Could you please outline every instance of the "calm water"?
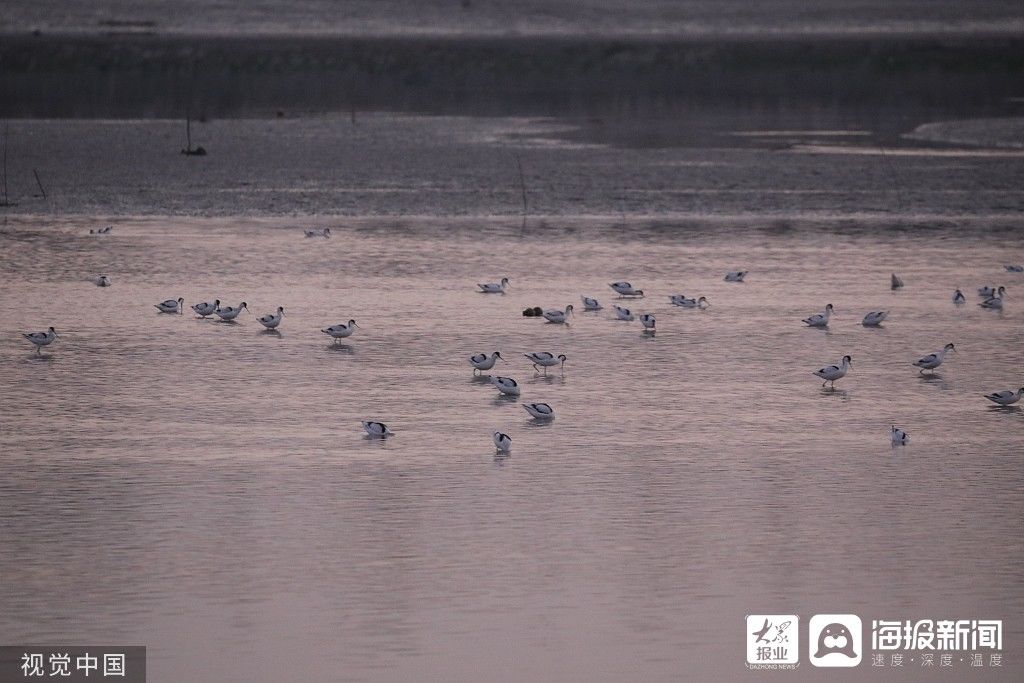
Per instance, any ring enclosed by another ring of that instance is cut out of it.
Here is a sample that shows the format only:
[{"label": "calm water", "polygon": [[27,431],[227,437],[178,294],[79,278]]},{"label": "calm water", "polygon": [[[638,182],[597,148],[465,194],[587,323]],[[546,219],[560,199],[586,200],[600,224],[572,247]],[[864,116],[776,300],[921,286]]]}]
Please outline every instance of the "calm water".
[{"label": "calm water", "polygon": [[[411,680],[657,680],[761,678],[743,668],[743,616],[755,612],[854,612],[870,618],[1003,618],[1005,669],[957,674],[972,680],[1020,680],[1024,606],[1021,533],[1024,413],[988,406],[981,393],[1020,386],[1023,275],[1003,273],[1002,264],[1024,260],[1019,231],[957,226],[903,231],[865,220],[789,228],[752,221],[661,221],[554,218],[522,228],[518,219],[404,218],[318,219],[336,233],[330,241],[302,239],[303,218],[116,218],[112,237],[89,237],[96,220],[14,217],[0,231],[4,275],[0,452],[1,641],[128,642],[149,645],[151,681]],[[250,315],[233,324],[156,313],[153,302],[178,297],[249,304],[256,314],[286,308],[280,335],[265,333]],[[544,426],[471,374],[466,356],[493,349],[509,358],[499,369],[523,383],[522,400],[551,402],[558,417]],[[658,315],[656,336],[610,318],[615,279],[630,279],[649,293],[632,308]],[[607,308],[560,326],[521,317],[523,307],[578,305],[580,293],[599,297]],[[564,375],[537,376],[520,353],[544,350],[569,355]],[[855,359],[852,373],[830,392],[809,372],[848,353]],[[910,362],[952,340],[959,349],[933,378],[921,378]],[[983,283],[1007,284],[1011,294],[1002,314],[978,309],[973,289]],[[40,357],[17,334],[52,323],[63,337]],[[365,328],[336,347],[317,329],[352,317]],[[828,331],[807,330],[799,320],[832,302],[838,314]],[[672,308],[666,294],[706,295],[714,305],[704,313]],[[359,420],[383,419],[398,433],[386,442],[362,437]],[[497,427],[513,436],[512,456],[495,459],[489,432]],[[474,294],[474,282],[512,278],[505,296]],[[893,422],[912,433],[909,447],[891,449],[887,432]],[[864,312],[891,310],[884,329],[860,327]],[[724,283],[721,274],[737,267],[751,270],[746,284]],[[887,279],[895,269],[908,285],[894,294]],[[100,271],[114,284],[102,290],[86,280]],[[969,304],[955,308],[949,298],[958,284]],[[814,679],[806,663],[786,680]],[[924,680],[923,672],[908,667],[899,680]]]},{"label": "calm water", "polygon": [[97,0],[87,3],[68,3],[53,0],[13,3],[0,18],[0,30],[13,31],[39,29],[46,31],[101,32],[134,30],[207,34],[243,33],[262,34],[485,34],[522,34],[758,35],[828,33],[904,34],[917,32],[957,34],[1020,33],[1024,24],[1024,14],[1013,0],[975,0],[968,8],[956,0],[891,0],[883,4],[872,0],[820,0],[811,6],[797,0],[777,0],[755,4],[740,0],[510,0],[499,3],[482,0],[352,0],[341,3],[328,0],[267,1],[257,4],[237,1],[183,0],[172,7],[154,0]]}]

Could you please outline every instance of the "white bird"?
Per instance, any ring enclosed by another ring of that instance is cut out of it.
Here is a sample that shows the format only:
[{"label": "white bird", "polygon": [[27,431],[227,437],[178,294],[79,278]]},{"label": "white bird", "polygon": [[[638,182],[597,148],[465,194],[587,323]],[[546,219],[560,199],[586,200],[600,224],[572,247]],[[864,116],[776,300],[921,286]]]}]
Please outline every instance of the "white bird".
[{"label": "white bird", "polygon": [[908,443],[910,439],[909,434],[904,430],[892,425],[891,430],[891,441],[893,445],[904,445]]},{"label": "white bird", "polygon": [[107,287],[111,286],[111,281],[107,276],[103,275],[99,275],[91,279],[96,286],[101,287]]},{"label": "white bird", "polygon": [[331,236],[330,228],[324,228],[322,229],[310,229],[304,230],[305,238],[320,238],[329,239]]},{"label": "white bird", "polygon": [[486,353],[480,353],[469,357],[468,361],[474,368],[474,374],[479,371],[492,369],[498,359],[505,360],[501,357],[500,352],[495,351],[488,356]]},{"label": "white bird", "polygon": [[154,306],[162,313],[171,314],[182,314],[183,298],[179,298],[176,300],[166,300]]},{"label": "white bird", "polygon": [[354,320],[350,319],[347,324],[339,324],[324,328],[321,329],[322,332],[329,335],[336,341],[350,336],[354,333],[355,329],[359,327]]},{"label": "white bird", "polygon": [[614,309],[619,320],[628,321],[633,321],[635,318],[634,314],[628,309],[614,304]]},{"label": "white bird", "polygon": [[226,322],[234,320],[243,310],[247,310],[247,303],[243,301],[236,307],[231,306],[225,307],[218,307],[214,312],[221,320]]},{"label": "white bird", "polygon": [[194,312],[201,317],[204,318],[216,312],[220,304],[220,300],[218,299],[213,302],[203,302],[195,304],[191,307]]},{"label": "white bird", "polygon": [[517,382],[513,378],[498,376],[491,376],[491,383],[502,393],[506,395],[515,396],[520,395],[520,388]]},{"label": "white bird", "polygon": [[620,281],[618,282],[610,283],[610,287],[619,294],[625,296],[644,296],[643,290],[637,289],[632,286],[630,282]]},{"label": "white bird", "polygon": [[938,367],[943,363],[945,355],[949,351],[955,351],[955,346],[951,343],[947,343],[943,349],[935,353],[930,354],[923,357],[914,362],[913,365],[920,368],[919,372],[923,372],[924,369],[932,370]]},{"label": "white bird", "polygon": [[257,318],[257,321],[262,325],[269,330],[272,330],[278,327],[282,320],[284,313],[283,307],[278,307],[275,314],[266,314]]},{"label": "white bird", "polygon": [[522,404],[524,408],[530,415],[536,419],[549,419],[554,417],[554,412],[551,406],[546,403],[532,403],[528,404]]},{"label": "white bird", "polygon": [[903,281],[895,273],[891,273],[891,289],[895,289],[902,288],[904,285]]},{"label": "white bird", "polygon": [[656,321],[655,316],[651,314],[642,314],[639,319],[646,332],[651,332],[655,331]]},{"label": "white bird", "polygon": [[804,319],[803,322],[809,326],[821,328],[827,327],[830,318],[833,313],[833,306],[831,303],[827,305],[822,313],[816,314]]},{"label": "white bird", "polygon": [[365,432],[371,437],[376,437],[383,438],[394,434],[385,423],[373,421],[364,421],[361,423]]},{"label": "white bird", "polygon": [[862,325],[866,327],[876,327],[880,326],[882,322],[886,320],[888,315],[888,311],[876,311],[867,313],[862,321]]},{"label": "white bird", "polygon": [[847,355],[842,358],[840,364],[827,366],[813,372],[813,374],[824,380],[822,386],[830,382],[834,388],[835,381],[844,377],[848,372],[852,364],[852,360],[851,356]]},{"label": "white bird", "polygon": [[561,364],[564,372],[564,364],[568,358],[563,354],[556,356],[548,352],[535,352],[533,353],[524,354],[533,364],[535,371],[539,371],[538,366],[544,367],[544,374],[546,374],[546,368]]},{"label": "white bird", "polygon": [[568,316],[573,315],[573,307],[570,303],[564,311],[553,309],[543,311],[543,315],[550,323],[566,323]]},{"label": "white bird", "polygon": [[511,438],[506,434],[499,431],[493,431],[492,438],[498,453],[509,453],[511,446]]},{"label": "white bird", "polygon": [[989,286],[984,286],[977,289],[978,295],[984,298],[989,298],[995,295],[997,291],[995,287]]},{"label": "white bird", "polygon": [[485,283],[477,285],[483,293],[504,293],[506,289],[510,284],[510,280],[505,276],[499,283]]},{"label": "white bird", "polygon": [[725,275],[724,280],[728,282],[743,282],[746,275],[749,271],[730,271]]},{"label": "white bird", "polygon": [[54,328],[51,325],[46,332],[41,332],[23,333],[23,337],[36,346],[37,353],[40,353],[41,347],[50,345],[59,338]]},{"label": "white bird", "polygon": [[995,294],[982,302],[978,305],[984,308],[995,309],[1003,309],[1003,296],[1005,293],[1005,287],[1000,286]]},{"label": "white bird", "polygon": [[1020,273],[1024,273],[1024,265],[1007,265],[1003,267],[1007,272]]},{"label": "white bird", "polygon": [[1011,390],[1007,390],[986,394],[985,398],[1002,406],[1008,406],[1018,402],[1024,395],[1024,387],[1015,392]]},{"label": "white bird", "polygon": [[670,303],[677,306],[690,309],[695,308],[702,309],[711,305],[704,296],[699,297],[698,299],[688,298],[681,294],[677,294],[675,295],[670,295]]},{"label": "white bird", "polygon": [[965,296],[960,289],[956,289],[954,294],[952,300],[954,304],[964,304],[966,300]]},{"label": "white bird", "polygon": [[596,299],[589,297],[581,295],[581,300],[583,304],[585,311],[595,311],[603,309],[601,305]]}]

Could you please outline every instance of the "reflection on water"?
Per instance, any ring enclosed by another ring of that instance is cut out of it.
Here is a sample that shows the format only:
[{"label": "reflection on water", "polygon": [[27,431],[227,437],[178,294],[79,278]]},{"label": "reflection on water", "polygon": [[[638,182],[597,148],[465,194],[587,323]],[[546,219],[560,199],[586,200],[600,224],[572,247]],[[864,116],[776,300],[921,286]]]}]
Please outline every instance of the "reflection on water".
[{"label": "reflection on water", "polygon": [[[627,235],[600,222],[535,238],[499,221],[481,221],[469,232],[440,219],[409,219],[409,231],[382,230],[370,220],[314,245],[285,221],[118,220],[114,236],[98,241],[72,223],[12,219],[0,236],[5,263],[0,501],[0,572],[6,587],[0,625],[4,642],[138,642],[149,646],[154,680],[344,680],[445,679],[612,680],[740,679],[743,675],[740,629],[748,612],[857,612],[868,618],[1003,618],[1008,649],[1024,635],[1020,534],[1022,413],[985,405],[984,392],[1019,386],[1021,309],[1009,301],[1002,316],[948,301],[955,287],[994,281],[1024,288],[1001,264],[1021,260],[1017,234],[934,230],[925,241],[905,231],[735,230],[727,240],[713,229],[674,233],[637,225]],[[264,333],[248,315],[228,326],[186,316],[149,315],[153,303],[174,295],[187,301],[244,299],[260,310],[288,309],[279,334]],[[607,283],[621,275],[649,292],[630,307],[658,316],[656,339],[613,320]],[[467,364],[468,355],[494,349],[510,359],[500,372],[521,381],[522,397],[502,397]],[[585,293],[605,300],[606,310],[554,326],[520,315],[525,306],[562,307]],[[823,389],[811,371],[849,352],[858,362],[835,390]],[[911,361],[953,339],[959,351],[937,374],[921,377]],[[568,355],[565,374],[538,375],[521,353],[543,350]],[[62,339],[38,358],[17,333],[53,323]],[[667,293],[700,291],[715,304],[699,314],[668,305]],[[325,343],[319,328],[353,316],[364,327],[343,343]],[[829,301],[837,310],[827,334],[809,333],[799,320]],[[498,275],[517,283],[504,297],[479,297],[473,284]],[[360,420],[384,420],[397,434],[387,439],[363,439]],[[859,325],[864,311],[890,309],[884,335]],[[549,401],[558,418],[533,421],[519,403]],[[492,429],[512,435],[513,456],[493,455]],[[911,445],[892,451],[890,424],[908,429]],[[1019,680],[1019,662],[1009,657],[992,679]],[[739,266],[751,271],[744,286],[724,283],[722,274]],[[893,269],[909,283],[895,298],[887,287]],[[110,271],[115,285],[97,289],[87,277]],[[814,679],[806,667],[793,680]]]}]

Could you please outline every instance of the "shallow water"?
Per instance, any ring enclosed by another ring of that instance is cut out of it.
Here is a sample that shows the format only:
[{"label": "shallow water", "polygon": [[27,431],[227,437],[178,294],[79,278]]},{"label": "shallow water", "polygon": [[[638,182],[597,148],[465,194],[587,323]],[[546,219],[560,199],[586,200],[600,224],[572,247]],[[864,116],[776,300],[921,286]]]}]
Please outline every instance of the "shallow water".
[{"label": "shallow water", "polygon": [[[762,612],[853,612],[871,618],[1004,618],[1005,668],[959,676],[1019,681],[1022,620],[1021,472],[1024,413],[989,407],[981,394],[1021,385],[1022,277],[1001,267],[1024,260],[1019,230],[987,230],[984,214],[971,225],[899,231],[853,217],[794,227],[715,217],[687,222],[556,217],[522,226],[517,218],[319,219],[336,234],[330,241],[303,239],[304,218],[117,218],[109,238],[85,235],[95,220],[10,217],[0,234],[4,273],[0,461],[0,573],[6,586],[0,624],[3,642],[129,642],[149,645],[151,680],[694,680],[755,678],[743,668],[743,615]],[[258,314],[285,307],[280,334],[266,334],[249,314],[230,324],[157,313],[152,303],[177,296],[247,303]],[[550,424],[537,423],[473,374],[465,357],[495,349],[508,358],[497,370],[522,382],[522,401],[548,401],[557,413]],[[624,305],[658,316],[656,336],[612,318],[610,281],[629,278],[649,295]],[[601,298],[605,311],[576,314],[567,327],[523,317],[523,307],[578,305],[580,293]],[[828,391],[809,372],[848,353],[855,359],[851,374]],[[521,353],[544,350],[568,354],[566,372],[537,376]],[[952,340],[959,349],[933,377],[922,377],[910,362]],[[1002,314],[979,309],[973,289],[983,283],[1006,284],[1011,292]],[[17,333],[53,323],[63,338],[37,357]],[[364,329],[335,346],[318,329],[353,317]],[[702,313],[668,306],[667,294],[707,295],[713,306]],[[364,439],[358,423],[366,418],[387,421],[397,435],[385,441]],[[833,302],[837,315],[827,332],[805,328],[799,321]],[[506,295],[478,295],[473,285],[506,276],[513,282]],[[495,458],[490,430],[511,434],[512,456]],[[893,422],[911,432],[911,445],[893,450],[887,431]],[[883,329],[860,327],[864,312],[892,311]],[[721,281],[735,267],[752,271],[743,285]],[[114,284],[102,290],[86,280],[100,271]],[[816,672],[806,663],[788,679],[811,680]],[[908,667],[899,680],[925,680],[926,672]],[[957,285],[969,296],[962,308],[949,301]],[[907,282],[897,293],[887,285],[894,270]]]}]

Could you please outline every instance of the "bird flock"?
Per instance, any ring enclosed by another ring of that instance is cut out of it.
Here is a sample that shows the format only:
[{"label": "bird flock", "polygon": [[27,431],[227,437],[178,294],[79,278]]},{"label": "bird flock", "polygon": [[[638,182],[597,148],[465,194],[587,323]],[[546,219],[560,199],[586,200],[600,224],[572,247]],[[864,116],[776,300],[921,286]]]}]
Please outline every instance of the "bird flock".
[{"label": "bird flock", "polygon": [[[222,306],[219,299],[193,304],[191,308],[198,318],[217,317],[221,322],[232,323],[244,312],[250,312],[245,300],[235,306]],[[568,356],[545,351],[523,353],[537,374],[547,375],[548,368],[559,367],[563,373]],[[853,360],[850,355],[846,355],[837,363],[811,372],[831,388],[851,371]],[[627,322],[639,321],[645,334],[655,334],[656,317],[649,313],[638,313],[616,303],[613,308],[617,320]],[[1007,287],[987,285],[977,288],[981,308],[1002,310]],[[947,343],[943,348],[922,357],[912,363],[921,373],[934,371],[944,363],[948,352],[957,352],[953,343]],[[568,324],[574,313],[574,306],[570,304],[563,309],[546,309],[530,308],[522,313],[526,316],[541,316],[553,324]],[[467,359],[475,375],[494,369],[498,361],[506,361],[499,351],[473,354]],[[509,376],[486,375],[488,380],[503,396],[519,397],[521,393],[519,382]],[[52,325],[46,331],[25,333],[23,337],[37,348],[35,353],[61,339]],[[687,309],[704,310],[712,305],[703,295],[695,298],[679,294],[669,294],[669,304]],[[1011,406],[1024,398],[1024,386],[1017,390],[1007,390],[984,394],[986,399],[1000,406]],[[345,322],[320,329],[335,342],[352,336],[359,327],[353,318]],[[617,281],[608,285],[622,299],[644,299],[645,292],[628,281]],[[525,411],[536,420],[552,420],[556,413],[550,404],[542,402],[522,403]],[[836,308],[829,302],[822,311],[801,320],[808,326],[820,329],[827,328]],[[256,317],[257,322],[269,331],[275,331],[283,322],[285,311],[279,305],[276,310]],[[360,423],[369,438],[387,438],[395,433],[383,422],[368,420]],[[185,302],[182,297],[153,304],[160,314],[183,315]],[[485,294],[504,294],[511,286],[510,278],[504,277],[498,282],[476,284],[479,292]],[[498,455],[510,454],[512,439],[508,434],[495,430],[491,436]],[[888,319],[889,311],[870,311],[862,319],[863,327],[879,327]],[[892,424],[890,433],[892,445],[906,445],[911,438],[905,430]],[[604,310],[597,298],[583,295],[581,299],[583,310],[590,312]],[[306,238],[330,239],[330,228],[303,230]],[[729,271],[723,278],[726,282],[743,283],[749,271]],[[110,276],[100,274],[90,279],[97,287],[111,287]],[[958,287],[951,300],[957,306],[966,304],[966,297]],[[88,234],[100,236],[112,234],[112,226],[90,230]],[[890,280],[892,289],[903,288],[903,280],[893,273]],[[1005,265],[1007,273],[1024,273],[1024,265]]]}]

